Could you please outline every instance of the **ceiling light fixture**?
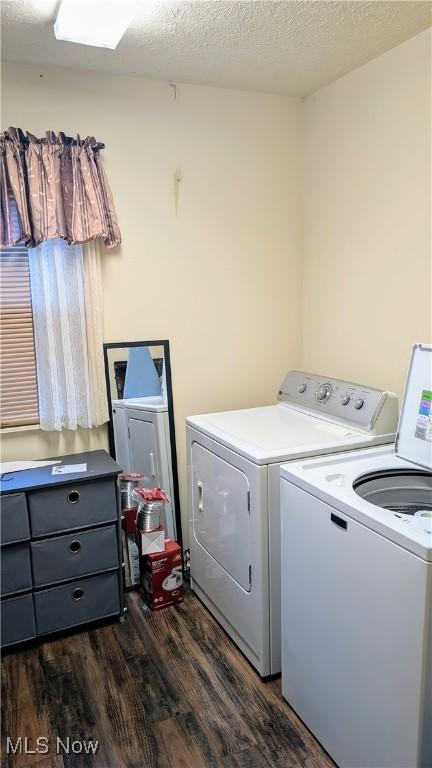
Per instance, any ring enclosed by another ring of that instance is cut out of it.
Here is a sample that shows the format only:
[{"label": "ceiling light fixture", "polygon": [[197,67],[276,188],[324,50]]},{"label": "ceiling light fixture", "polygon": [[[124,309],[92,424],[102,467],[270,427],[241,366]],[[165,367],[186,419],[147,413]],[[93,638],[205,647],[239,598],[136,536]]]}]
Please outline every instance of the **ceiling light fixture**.
[{"label": "ceiling light fixture", "polygon": [[54,27],[56,39],[85,45],[115,49],[131,22],[139,4],[136,0],[62,0]]}]

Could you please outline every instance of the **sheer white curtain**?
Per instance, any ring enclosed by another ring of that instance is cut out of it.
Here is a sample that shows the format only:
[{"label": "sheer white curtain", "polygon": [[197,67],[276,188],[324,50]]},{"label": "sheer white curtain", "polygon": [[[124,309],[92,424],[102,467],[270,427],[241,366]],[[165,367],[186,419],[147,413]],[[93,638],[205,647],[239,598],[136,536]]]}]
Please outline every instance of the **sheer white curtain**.
[{"label": "sheer white curtain", "polygon": [[103,363],[102,298],[99,243],[95,240],[83,245],[69,245],[61,239],[50,239],[29,252],[39,403],[39,419],[41,428],[47,431],[98,426],[108,420],[108,412]]}]

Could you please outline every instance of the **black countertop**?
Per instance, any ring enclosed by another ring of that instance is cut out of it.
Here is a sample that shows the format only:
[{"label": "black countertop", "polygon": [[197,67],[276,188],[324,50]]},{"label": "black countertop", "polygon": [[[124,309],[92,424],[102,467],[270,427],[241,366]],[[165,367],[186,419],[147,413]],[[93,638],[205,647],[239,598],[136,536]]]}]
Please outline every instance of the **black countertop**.
[{"label": "black countertop", "polygon": [[54,465],[50,465],[38,468],[6,473],[1,476],[0,483],[0,493],[8,493],[31,490],[43,487],[64,485],[92,479],[98,479],[116,475],[123,470],[105,450],[97,450],[83,453],[50,458],[45,460],[50,461],[60,460],[60,465],[87,464],[87,471],[60,475],[52,475],[52,469]]}]

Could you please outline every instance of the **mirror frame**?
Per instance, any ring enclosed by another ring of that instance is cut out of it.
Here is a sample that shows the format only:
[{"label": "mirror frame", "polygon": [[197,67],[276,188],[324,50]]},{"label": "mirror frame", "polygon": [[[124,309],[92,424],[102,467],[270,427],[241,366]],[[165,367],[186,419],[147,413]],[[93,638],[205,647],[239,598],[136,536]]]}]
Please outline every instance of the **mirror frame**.
[{"label": "mirror frame", "polygon": [[183,545],[178,476],[177,456],[172,381],[169,342],[168,340],[145,340],[143,341],[115,342],[108,342],[103,344],[103,348],[106,386],[109,412],[108,432],[109,448],[110,455],[115,459],[116,458],[115,451],[114,432],[112,414],[112,406],[110,384],[108,350],[113,349],[127,348],[145,346],[156,346],[163,347],[164,351],[164,359],[166,378],[166,388],[168,404],[168,416],[170,432],[172,470],[177,540],[182,549]]}]

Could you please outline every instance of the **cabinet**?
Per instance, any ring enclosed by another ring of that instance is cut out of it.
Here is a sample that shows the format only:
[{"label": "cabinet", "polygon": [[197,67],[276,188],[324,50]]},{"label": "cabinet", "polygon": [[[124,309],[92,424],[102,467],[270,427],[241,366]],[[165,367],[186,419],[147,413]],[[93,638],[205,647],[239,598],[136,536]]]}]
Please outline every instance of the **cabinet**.
[{"label": "cabinet", "polygon": [[94,451],[61,458],[62,465],[87,464],[87,472],[52,475],[52,466],[6,474],[0,480],[1,548],[1,646],[6,647],[109,617],[120,616],[123,610],[120,521],[117,477],[122,468],[104,451]]}]

